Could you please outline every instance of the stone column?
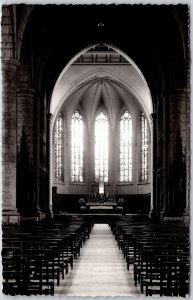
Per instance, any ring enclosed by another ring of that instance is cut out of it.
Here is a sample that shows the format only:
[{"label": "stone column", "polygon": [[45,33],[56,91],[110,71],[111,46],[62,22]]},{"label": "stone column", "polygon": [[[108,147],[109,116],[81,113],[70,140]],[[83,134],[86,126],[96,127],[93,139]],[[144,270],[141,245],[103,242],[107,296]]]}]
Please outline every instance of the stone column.
[{"label": "stone column", "polygon": [[[185,163],[185,167],[184,173],[186,173],[185,178],[183,179],[185,184],[184,191],[184,195],[185,199],[179,199],[179,201],[183,201],[181,205],[184,205],[184,211],[182,216],[185,223],[189,223],[189,215],[190,181],[190,96],[188,91],[184,88],[179,88],[175,90],[173,98],[177,107],[177,112],[178,124],[182,145],[182,155],[181,159],[183,165],[183,161]],[[178,130],[177,126],[175,127],[176,131],[174,130],[172,131],[176,134],[177,128]],[[181,175],[180,173],[179,176]]]},{"label": "stone column", "polygon": [[186,137],[187,138],[186,145],[186,206],[184,210],[183,216],[183,220],[185,224],[188,224],[190,220],[189,212],[190,190],[190,94],[188,90],[187,94],[186,101],[186,119],[187,125],[186,130],[187,128]]},{"label": "stone column", "polygon": [[186,89],[180,88],[181,89],[176,89],[170,96],[170,144],[174,146],[176,141],[176,133],[179,129],[181,140],[182,138],[182,146],[183,154],[185,155],[187,144],[187,126],[187,122],[191,121],[187,117],[187,102],[189,101]]},{"label": "stone column", "polygon": [[119,191],[118,185],[120,180],[120,149],[119,151],[120,145],[120,122],[117,123],[118,126],[115,126],[114,145],[113,150],[114,148],[114,157],[113,155],[114,163],[114,189],[113,194],[116,196],[114,197],[118,197]]},{"label": "stone column", "polygon": [[[25,207],[24,210],[23,216],[21,216],[21,220],[30,219],[34,218],[34,220],[38,220],[37,219],[41,213],[39,204],[37,196],[37,166],[38,165],[37,160],[37,156],[39,152],[38,150],[38,141],[37,137],[39,136],[37,133],[37,124],[38,120],[37,109],[36,105],[38,96],[36,90],[31,88],[23,88],[17,90],[17,142],[19,152],[21,147],[21,141],[22,131],[24,130],[26,137],[26,141],[29,157],[29,163],[31,163],[31,167],[34,173],[33,182],[29,183],[30,186],[33,191],[33,198],[31,195],[31,199],[33,199],[33,209],[31,209],[31,216],[25,216]],[[28,206],[27,201],[26,204]],[[17,200],[20,201],[20,199]]]},{"label": "stone column", "polygon": [[167,165],[168,159],[168,137],[167,133],[168,129],[167,118],[167,103],[166,98],[164,93],[161,98],[163,99],[161,99],[163,106],[163,189],[162,193],[163,197],[162,206],[160,213],[160,221],[164,221],[164,217],[166,213],[167,209],[168,194],[167,187],[167,180],[168,172],[167,174],[168,163]]},{"label": "stone column", "polygon": [[190,215],[189,210],[190,210],[189,206],[190,196],[190,151],[188,148],[186,156],[186,206],[183,213],[183,222],[186,224],[188,224],[190,220]]},{"label": "stone column", "polygon": [[49,164],[48,168],[49,180],[49,197],[48,210],[47,215],[48,213],[48,217],[53,217],[52,204],[52,155],[55,155],[51,152],[53,152],[52,145],[52,125],[53,115],[50,113],[48,113],[47,116],[47,121],[48,127],[47,125],[48,133],[48,141],[47,145],[49,145],[49,152],[48,150],[49,156]]},{"label": "stone column", "polygon": [[29,149],[30,160],[31,159],[33,159],[33,152],[34,130],[33,126],[34,110],[34,100],[35,90],[33,89],[29,89],[23,90],[25,89],[21,89],[17,90],[17,119],[17,143],[20,149],[20,141],[22,134],[23,128],[24,128],[27,138],[27,142]]},{"label": "stone column", "polygon": [[[88,175],[89,175],[88,181],[90,189],[90,194],[93,194],[95,190],[95,156],[95,151],[94,147],[95,143],[95,136],[94,125],[93,126],[90,122],[89,135],[89,154],[89,161],[88,159],[89,165],[89,171]],[[94,124],[94,122],[92,123]]]},{"label": "stone column", "polygon": [[186,224],[188,224],[190,220],[190,215],[189,210],[190,210],[189,206],[190,196],[190,152],[188,149],[186,157],[186,175],[187,173],[186,180],[186,206],[183,213],[183,222]]},{"label": "stone column", "polygon": [[181,217],[182,215],[183,209],[187,206],[185,210],[185,215],[187,215],[189,210],[188,206],[189,184],[187,182],[189,174],[188,166],[189,162],[189,149],[188,145],[189,141],[189,135],[187,132],[189,124],[187,125],[188,120],[187,117],[187,101],[189,101],[186,89],[181,88],[173,90],[170,96],[170,115],[169,134],[168,143],[169,141],[168,154],[170,162],[170,174],[169,178],[170,180],[170,184],[168,187],[169,192],[168,203],[168,209],[167,213],[168,215]]},{"label": "stone column", "polygon": [[17,106],[16,96],[17,82],[17,71],[19,63],[18,61],[13,59],[7,60],[2,60],[2,222],[19,222],[19,215],[17,211],[16,204],[16,170],[17,148],[17,118],[16,114]]},{"label": "stone column", "polygon": [[42,101],[43,97],[42,93],[39,89],[39,91],[36,90],[36,92],[34,100],[34,149],[33,147],[34,155],[34,165],[36,180],[36,198],[37,216],[40,220],[46,217],[46,211],[47,207],[46,206],[46,202],[48,194],[46,194],[46,180],[44,176],[44,172],[42,169],[40,155],[40,146],[41,148],[40,141],[40,118],[45,118],[43,117],[45,116],[40,114],[40,102]]},{"label": "stone column", "polygon": [[156,164],[156,127],[156,115],[157,114],[153,113],[151,115],[151,200],[149,216],[151,218],[153,218],[155,214],[156,206],[156,182],[155,178]]},{"label": "stone column", "polygon": [[188,58],[185,62],[184,60],[184,68],[187,78],[186,83],[187,81],[186,96],[186,120],[187,124],[186,129],[186,206],[183,215],[183,220],[185,224],[188,224],[190,220],[190,174],[191,167],[190,164],[190,128],[191,124],[190,115],[191,114],[190,107],[191,100],[190,91],[190,75],[191,77],[190,70],[191,70],[190,65],[190,61]]},{"label": "stone column", "polygon": [[108,151],[109,163],[108,180],[108,187],[106,182],[105,184],[105,193],[107,192],[110,194],[115,194],[115,151],[116,147],[115,138],[115,133],[114,126],[111,128],[109,125],[109,136],[108,147],[109,153]]}]

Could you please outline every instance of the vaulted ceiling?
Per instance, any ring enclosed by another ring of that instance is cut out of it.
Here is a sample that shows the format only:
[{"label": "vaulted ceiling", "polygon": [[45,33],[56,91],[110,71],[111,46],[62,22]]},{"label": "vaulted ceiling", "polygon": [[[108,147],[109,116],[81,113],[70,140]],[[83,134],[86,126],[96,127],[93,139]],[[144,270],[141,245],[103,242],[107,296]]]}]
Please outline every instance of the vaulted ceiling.
[{"label": "vaulted ceiling", "polygon": [[[34,70],[34,84],[39,89],[46,89],[48,95],[51,99],[51,94],[59,75],[70,60],[78,53],[90,45],[103,42],[114,45],[120,49],[130,57],[140,69],[144,76],[152,93],[160,88],[163,84],[170,85],[170,79],[168,76],[168,69],[171,64],[180,65],[182,61],[187,59],[188,53],[188,39],[187,35],[188,9],[188,5],[98,5],[34,5],[31,13],[27,21],[21,44],[21,58],[29,54],[31,63]],[[22,5],[17,8],[19,13],[22,8]],[[33,58],[31,55],[33,47]]]},{"label": "vaulted ceiling", "polygon": [[128,57],[128,59],[108,45],[101,45],[96,45],[84,51],[69,64],[61,73],[55,85],[51,100],[50,111],[56,118],[58,112],[63,106],[67,112],[67,117],[71,115],[76,107],[81,105],[82,109],[89,118],[88,122],[90,125],[100,105],[103,105],[111,119],[113,127],[116,123],[116,119],[119,115],[120,111],[122,107],[132,107],[135,105],[139,105],[149,119],[153,110],[152,101],[147,83],[139,69]]}]

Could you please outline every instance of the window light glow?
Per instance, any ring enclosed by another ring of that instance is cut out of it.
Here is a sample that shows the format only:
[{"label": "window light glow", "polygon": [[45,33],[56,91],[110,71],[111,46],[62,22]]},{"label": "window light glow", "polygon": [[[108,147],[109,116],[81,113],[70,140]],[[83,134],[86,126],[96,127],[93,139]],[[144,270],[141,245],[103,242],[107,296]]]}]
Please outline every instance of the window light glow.
[{"label": "window light glow", "polygon": [[95,126],[95,181],[100,181],[107,182],[108,180],[108,121],[106,116],[101,112],[97,117],[96,119]]},{"label": "window light glow", "polygon": [[132,120],[130,115],[127,110],[121,118],[120,125],[120,180],[121,182],[125,182],[132,181]]},{"label": "window light glow", "polygon": [[147,181],[148,179],[148,133],[147,120],[145,117],[144,113],[141,113],[141,181]]},{"label": "window light glow", "polygon": [[71,124],[71,178],[72,182],[83,182],[83,133],[83,122],[82,117],[77,110],[73,115],[72,117]]},{"label": "window light glow", "polygon": [[55,179],[58,181],[62,180],[62,153],[63,149],[62,134],[62,127],[63,119],[62,114],[61,112],[57,118],[55,128],[54,140],[55,144]]}]

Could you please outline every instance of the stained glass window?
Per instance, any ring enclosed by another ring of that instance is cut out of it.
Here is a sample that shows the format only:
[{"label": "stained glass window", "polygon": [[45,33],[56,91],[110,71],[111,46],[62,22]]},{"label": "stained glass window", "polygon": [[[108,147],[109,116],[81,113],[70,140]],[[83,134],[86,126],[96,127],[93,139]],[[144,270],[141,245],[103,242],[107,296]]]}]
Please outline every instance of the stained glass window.
[{"label": "stained glass window", "polygon": [[57,118],[56,120],[55,129],[54,142],[55,140],[55,179],[58,181],[62,180],[62,150],[63,146],[62,131],[63,125],[62,127],[63,120],[62,113],[60,113]]},{"label": "stained glass window", "polygon": [[97,117],[96,119],[95,126],[95,181],[99,181],[108,182],[108,121],[106,116],[101,112]]},{"label": "stained glass window", "polygon": [[121,182],[125,182],[132,181],[132,120],[130,115],[127,110],[121,117],[120,126],[120,180]]},{"label": "stained glass window", "polygon": [[147,181],[148,179],[148,131],[147,120],[144,114],[145,113],[141,113],[141,181]]},{"label": "stained glass window", "polygon": [[83,182],[83,121],[82,117],[77,110],[73,115],[72,117],[71,124],[71,181],[74,182]]}]

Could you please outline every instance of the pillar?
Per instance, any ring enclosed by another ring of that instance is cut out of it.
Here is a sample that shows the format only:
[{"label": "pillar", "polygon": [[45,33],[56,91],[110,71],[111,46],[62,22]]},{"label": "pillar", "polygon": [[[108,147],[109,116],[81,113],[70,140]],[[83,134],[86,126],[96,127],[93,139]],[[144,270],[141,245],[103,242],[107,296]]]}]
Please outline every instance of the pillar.
[{"label": "pillar", "polygon": [[156,167],[156,130],[156,115],[157,114],[153,113],[151,115],[151,199],[150,208],[149,217],[152,218],[155,216],[156,206],[156,181],[155,177]]},{"label": "pillar", "polygon": [[187,79],[186,102],[186,123],[187,121],[186,132],[186,204],[183,215],[183,221],[186,225],[187,224],[190,222],[190,204],[189,206],[190,198],[190,100],[191,102],[190,93],[190,61],[188,60],[186,61],[184,61],[184,66],[185,74],[187,74]]},{"label": "pillar", "polygon": [[52,202],[52,154],[53,156],[52,149],[52,125],[53,115],[50,113],[48,113],[47,116],[47,121],[48,127],[47,125],[48,131],[48,142],[47,144],[49,148],[48,154],[49,156],[49,163],[48,167],[49,181],[49,197],[47,213],[48,217],[53,217]]},{"label": "pillar", "polygon": [[37,215],[39,220],[46,218],[46,214],[48,197],[48,186],[47,188],[48,180],[48,175],[46,171],[42,165],[40,154],[42,150],[42,146],[40,140],[41,139],[40,135],[40,118],[44,118],[45,117],[44,113],[41,112],[41,108],[40,106],[43,99],[44,98],[42,93],[40,89],[38,92],[37,90],[35,95],[34,102],[34,165],[36,180],[36,199]]},{"label": "pillar", "polygon": [[24,128],[27,138],[27,142],[29,149],[29,154],[31,159],[33,159],[33,152],[34,131],[33,127],[34,109],[34,100],[35,90],[33,89],[19,89],[17,92],[17,140],[18,148],[20,148],[20,138],[21,140],[22,132],[23,128]]},{"label": "pillar", "polygon": [[186,205],[183,214],[183,222],[186,224],[188,224],[190,220],[190,215],[189,210],[190,210],[189,206],[190,196],[190,94],[188,90],[187,94],[186,107],[186,119],[187,125],[186,130],[187,130],[186,134],[187,138],[186,145]]},{"label": "pillar", "polygon": [[[28,161],[26,166],[24,166],[25,170],[30,172],[31,174],[30,178],[28,178],[27,182],[23,183],[23,188],[22,186],[22,182],[20,182],[20,191],[22,196],[22,191],[23,189],[24,195],[23,197],[18,197],[17,202],[21,204],[19,209],[21,220],[32,219],[37,220],[39,213],[39,209],[37,201],[36,180],[35,172],[36,142],[34,142],[36,138],[35,131],[34,123],[36,124],[36,121],[34,122],[34,104],[36,96],[36,92],[35,89],[29,88],[19,88],[17,91],[17,140],[18,152],[19,156],[23,146],[25,146],[21,144],[22,131],[23,133],[23,130],[26,138],[26,142]],[[25,199],[25,192],[26,188],[27,189],[31,199]],[[28,169],[29,165],[31,166],[29,171]],[[22,157],[19,158],[22,159]]]},{"label": "pillar", "polygon": [[187,96],[187,91],[183,88],[177,88],[171,92],[169,101],[170,105],[169,110],[170,120],[168,128],[168,159],[170,162],[169,171],[169,181],[168,188],[167,211],[167,215],[170,216],[182,217],[183,211],[185,207],[184,215],[185,217],[189,215],[189,170],[189,149],[188,145],[189,141],[189,134],[187,131],[189,125],[187,115],[187,103],[189,100]]},{"label": "pillar", "polygon": [[2,222],[19,222],[19,215],[17,211],[16,204],[16,171],[17,149],[17,103],[16,98],[17,78],[17,71],[19,63],[17,60],[11,59],[6,60],[4,58],[2,61],[2,127]]},{"label": "pillar", "polygon": [[109,150],[109,173],[108,171],[109,177],[108,182],[108,187],[106,182],[105,184],[105,193],[107,192],[114,195],[116,192],[116,185],[117,173],[115,172],[116,168],[115,163],[116,163],[116,159],[115,155],[116,155],[115,151],[117,146],[117,143],[118,139],[115,139],[115,130],[113,125],[112,128],[109,125],[109,146],[108,144]]},{"label": "pillar", "polygon": [[167,103],[166,98],[164,93],[161,98],[162,103],[163,107],[163,182],[162,197],[163,195],[162,203],[162,207],[160,213],[160,221],[163,221],[167,210],[168,193],[167,188],[167,179],[168,175],[167,170],[168,164],[167,166],[168,158],[168,137],[167,130],[168,132],[167,115]]}]

